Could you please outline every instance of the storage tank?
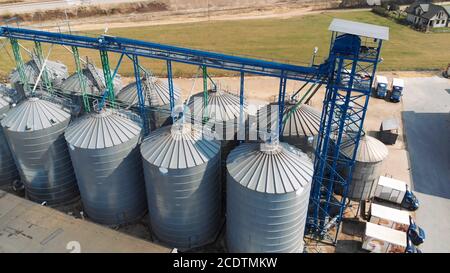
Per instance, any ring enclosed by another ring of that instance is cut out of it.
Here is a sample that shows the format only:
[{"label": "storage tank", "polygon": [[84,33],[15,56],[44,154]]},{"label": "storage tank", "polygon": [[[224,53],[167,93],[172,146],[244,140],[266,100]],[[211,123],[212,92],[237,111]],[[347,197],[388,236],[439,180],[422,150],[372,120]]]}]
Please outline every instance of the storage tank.
[{"label": "storage tank", "polygon": [[[283,117],[286,121],[283,130],[283,141],[295,146],[305,152],[305,153],[312,154],[314,149],[313,142],[314,137],[318,135],[320,129],[321,117],[321,112],[311,106],[304,104],[297,105],[297,101],[293,100],[285,102],[285,107]],[[262,108],[258,112],[258,123],[260,130],[268,129],[277,130],[276,126],[278,123],[278,109],[277,104],[270,104]],[[267,124],[265,128],[263,127],[264,123]]]},{"label": "storage tank", "polygon": [[237,146],[229,155],[227,161],[227,233],[226,231],[228,250],[232,252],[256,253],[275,252],[303,252],[303,239],[313,172],[313,165],[310,158],[298,149],[286,143],[263,144],[253,143],[247,143]]},{"label": "storage tank", "polygon": [[[106,85],[103,70],[96,68],[93,65],[89,64],[84,68],[82,70],[82,77],[86,85],[86,94],[94,96],[102,96],[104,91],[106,90],[105,83]],[[63,94],[69,96],[75,104],[79,105],[83,105],[82,92],[83,91],[82,87],[78,73],[74,73],[63,82],[60,88]],[[120,75],[117,73],[113,81],[114,91],[116,95],[121,89],[122,87],[122,80]],[[114,73],[111,71],[111,75]]]},{"label": "storage tank", "polygon": [[138,147],[141,136],[141,120],[135,115],[129,112],[104,109],[99,112],[95,111],[85,115],[71,123],[65,134],[76,175],[85,212],[89,218],[98,223],[108,225],[118,225],[131,222],[143,216],[147,208],[145,193],[145,187],[141,160]]},{"label": "storage tank", "polygon": [[24,185],[28,198],[33,201],[40,203],[46,201],[48,205],[55,206],[68,204],[79,199],[79,194],[75,176],[64,136],[64,131],[68,125],[71,117],[69,110],[60,105],[54,103],[37,97],[32,97],[23,101],[9,111],[6,116],[1,122],[4,131]]},{"label": "storage tank", "polygon": [[141,145],[150,219],[152,229],[157,238],[172,247],[185,248],[191,248],[203,245],[212,241],[219,229],[221,218],[221,186],[218,180],[220,168],[220,143],[202,138],[201,132],[194,130],[189,123],[181,124],[177,124],[161,128],[152,133]]},{"label": "storage tank", "polygon": [[[48,60],[45,67],[46,67],[50,81],[55,88],[59,88],[64,80],[69,77],[67,66],[59,62]],[[31,59],[31,60],[24,64],[24,69],[26,77],[30,86],[35,84],[40,73],[40,66],[36,57]],[[20,76],[16,68],[11,73],[9,77],[9,81],[12,87],[18,91],[23,94],[24,90],[22,85],[20,82]],[[42,80],[39,80],[38,86],[41,90],[43,86],[44,86]]]},{"label": "storage tank", "polygon": [[[384,160],[388,155],[388,149],[384,144],[375,138],[367,135],[363,135],[360,140],[359,145],[355,159],[356,161],[353,170],[352,180],[348,188],[347,197],[356,200],[369,200],[373,195],[374,185],[381,173],[381,167]],[[348,158],[352,157],[354,150],[354,144],[341,150],[342,155]],[[348,169],[344,169],[341,174],[345,177],[348,177]],[[342,187],[337,187],[336,191],[338,194],[342,194]]]},{"label": "storage tank", "polygon": [[[142,89],[145,101],[145,106],[155,107],[154,111],[147,110],[147,114],[150,122],[149,127],[152,131],[160,127],[167,125],[171,123],[170,104],[170,97],[168,83],[154,77],[146,78],[148,77],[143,77],[141,81],[142,85]],[[139,105],[136,82],[132,82],[120,91],[117,96],[117,100],[128,106],[138,107]],[[179,102],[181,95],[181,90],[175,84],[173,87],[175,105]]]},{"label": "storage tank", "polygon": [[[5,136],[2,129],[0,132],[0,186],[9,185],[15,180],[19,179],[19,175],[11,153]],[[3,119],[10,108],[12,102],[11,98],[0,92],[0,120]],[[2,85],[0,88],[4,88]]]},{"label": "storage tank", "polygon": [[[219,89],[215,91],[212,90],[208,91],[208,102],[206,112],[204,108],[204,96],[203,92],[193,95],[188,102],[188,106],[191,113],[187,114],[187,119],[194,123],[201,124],[203,117],[207,117],[209,120],[205,126],[215,132],[215,136],[217,140],[221,140],[222,152],[222,159],[225,165],[226,158],[229,152],[236,144],[236,134],[238,131],[238,124],[240,116],[240,96],[229,92]],[[244,115],[246,115],[246,121],[248,110],[247,105],[244,100]]]}]

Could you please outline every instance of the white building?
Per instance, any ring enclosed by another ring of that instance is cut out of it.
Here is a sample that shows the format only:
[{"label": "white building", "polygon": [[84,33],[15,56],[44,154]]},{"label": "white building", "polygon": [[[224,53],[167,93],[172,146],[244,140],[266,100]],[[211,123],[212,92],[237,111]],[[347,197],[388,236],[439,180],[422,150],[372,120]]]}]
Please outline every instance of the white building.
[{"label": "white building", "polygon": [[416,27],[427,30],[431,28],[448,27],[450,15],[448,10],[442,6],[429,3],[425,3],[418,1],[408,7],[405,11],[407,14],[407,21]]}]

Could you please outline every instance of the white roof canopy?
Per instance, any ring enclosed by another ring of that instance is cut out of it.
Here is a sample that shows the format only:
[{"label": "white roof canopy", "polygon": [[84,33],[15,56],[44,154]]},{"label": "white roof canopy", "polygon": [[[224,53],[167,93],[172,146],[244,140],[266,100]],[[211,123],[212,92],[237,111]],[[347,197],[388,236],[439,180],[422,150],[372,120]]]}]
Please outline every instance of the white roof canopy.
[{"label": "white roof canopy", "polygon": [[361,36],[379,39],[384,40],[389,40],[389,28],[387,27],[369,24],[356,22],[340,19],[333,19],[328,30],[332,31],[351,34]]}]

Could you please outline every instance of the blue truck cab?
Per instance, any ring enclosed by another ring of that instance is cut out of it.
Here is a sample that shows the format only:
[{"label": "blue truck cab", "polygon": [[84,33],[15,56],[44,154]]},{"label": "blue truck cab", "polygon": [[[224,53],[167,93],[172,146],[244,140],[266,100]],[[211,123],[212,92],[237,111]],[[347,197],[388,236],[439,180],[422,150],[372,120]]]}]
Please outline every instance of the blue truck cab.
[{"label": "blue truck cab", "polygon": [[387,77],[379,75],[377,75],[375,81],[375,88],[376,96],[379,98],[385,98],[387,94],[388,88],[388,81]]},{"label": "blue truck cab", "polygon": [[390,99],[393,102],[399,102],[401,99],[402,94],[403,96],[404,86],[404,80],[402,79],[394,78],[392,84]]}]

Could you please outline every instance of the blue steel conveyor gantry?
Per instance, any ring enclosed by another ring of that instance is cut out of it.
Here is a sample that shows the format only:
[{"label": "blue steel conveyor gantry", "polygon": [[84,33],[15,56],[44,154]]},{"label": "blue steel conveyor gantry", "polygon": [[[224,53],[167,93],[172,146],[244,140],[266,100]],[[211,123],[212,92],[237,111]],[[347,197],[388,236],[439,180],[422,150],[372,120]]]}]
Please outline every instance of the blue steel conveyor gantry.
[{"label": "blue steel conveyor gantry", "polygon": [[[142,69],[139,65],[138,57],[152,58],[165,61],[167,65],[168,82],[170,97],[170,105],[173,118],[177,115],[174,110],[172,63],[180,63],[194,65],[202,68],[203,72],[205,97],[207,94],[207,77],[207,68],[213,68],[239,72],[241,77],[240,100],[242,109],[244,102],[244,75],[249,74],[280,78],[278,102],[279,106],[279,123],[278,133],[283,131],[283,115],[287,81],[294,80],[314,84],[303,98],[315,87],[312,96],[323,85],[327,86],[323,107],[320,131],[318,138],[314,165],[315,169],[310,201],[310,209],[308,215],[307,229],[310,237],[335,243],[346,204],[346,194],[348,185],[351,181],[351,177],[341,177],[338,172],[338,168],[352,168],[355,162],[356,148],[352,158],[342,158],[339,151],[350,144],[358,147],[359,140],[363,132],[363,124],[376,68],[379,61],[382,41],[388,39],[388,28],[336,19],[330,25],[332,36],[329,56],[325,62],[319,65],[302,66],[228,55],[155,43],[105,35],[93,37],[43,31],[6,26],[0,27],[0,36],[11,40],[19,72],[23,72],[23,64],[17,44],[17,40],[26,40],[38,43],[50,43],[75,48],[83,48],[96,50],[100,52],[106,84],[102,102],[107,98],[114,104],[114,90],[112,90],[112,82],[124,55],[133,61],[141,114],[145,117],[145,108],[140,75]],[[122,54],[112,76],[109,65],[108,53]],[[343,196],[334,196],[334,187],[337,183],[344,186]]]}]

